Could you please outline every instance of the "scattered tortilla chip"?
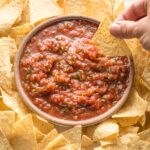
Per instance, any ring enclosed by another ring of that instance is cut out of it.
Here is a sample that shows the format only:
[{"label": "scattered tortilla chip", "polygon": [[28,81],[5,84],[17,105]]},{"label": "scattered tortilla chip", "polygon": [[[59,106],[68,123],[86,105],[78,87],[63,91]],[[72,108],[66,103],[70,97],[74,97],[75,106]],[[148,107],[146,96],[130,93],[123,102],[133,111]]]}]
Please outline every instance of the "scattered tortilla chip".
[{"label": "scattered tortilla chip", "polygon": [[11,93],[11,79],[10,81],[11,77],[10,74],[11,73],[11,69],[10,56],[10,50],[8,45],[0,45],[0,87],[2,88],[9,93]]},{"label": "scattered tortilla chip", "polygon": [[22,25],[28,23],[30,23],[30,15],[29,4],[29,0],[26,0],[24,6],[21,16],[21,22],[18,24]]},{"label": "scattered tortilla chip", "polygon": [[8,107],[10,108],[20,116],[21,118],[28,114],[30,112],[29,110],[25,105],[22,100],[22,99],[17,92],[13,92],[12,95],[7,94],[5,91],[1,90],[2,95],[4,104]]},{"label": "scattered tortilla chip", "polygon": [[54,140],[54,137],[55,139],[58,134],[57,130],[55,129],[54,129],[48,133],[42,140],[42,142],[41,140],[39,144],[38,145],[38,150],[43,150],[48,144],[49,143],[53,140]]},{"label": "scattered tortilla chip", "polygon": [[15,77],[14,72],[11,72],[11,79],[12,89],[13,91],[17,91],[17,89],[15,81]]},{"label": "scattered tortilla chip", "polygon": [[109,145],[115,144],[116,141],[106,140],[100,140],[100,143],[102,147],[105,147]]},{"label": "scattered tortilla chip", "polygon": [[92,42],[98,47],[102,54],[103,54],[107,56],[130,56],[131,54],[130,50],[124,40],[117,38],[110,34],[109,28],[112,22],[112,20],[110,16],[108,15],[103,18],[101,23],[97,30],[97,31],[94,36],[92,40]]},{"label": "scattered tortilla chip", "polygon": [[[132,124],[129,125],[134,125],[133,124],[135,119],[135,124],[137,120],[138,122],[138,118],[142,117],[143,116],[144,116],[146,110],[147,102],[142,99],[138,94],[136,90],[132,90],[131,93],[130,97],[129,97],[127,102],[126,103],[117,113],[112,116],[112,118],[114,118],[118,119],[119,123],[121,120],[125,120],[124,121],[128,118],[133,118],[129,120],[132,122]],[[128,125],[130,124],[129,123],[127,119]]]},{"label": "scattered tortilla chip", "polygon": [[25,24],[20,26],[14,27],[10,29],[9,35],[16,40],[17,47],[19,47],[20,44],[26,35],[31,31],[34,26],[29,23],[27,23]]},{"label": "scattered tortilla chip", "polygon": [[137,126],[130,126],[128,127],[120,127],[120,131],[119,135],[122,136],[128,133],[138,134],[137,133],[139,129],[139,127]]},{"label": "scattered tortilla chip", "polygon": [[[69,144],[65,146],[53,149],[54,150],[81,150],[81,145],[76,143],[77,144]],[[82,150],[83,150],[83,149],[82,148]]]},{"label": "scattered tortilla chip", "polygon": [[82,147],[88,147],[92,145],[94,143],[93,140],[91,140],[88,136],[84,135],[82,135],[82,139],[81,143]]},{"label": "scattered tortilla chip", "polygon": [[10,60],[12,64],[14,61],[17,50],[16,43],[14,39],[10,38],[2,37],[4,38],[0,38],[0,47],[2,48],[4,46],[8,46],[9,48]]},{"label": "scattered tortilla chip", "polygon": [[101,20],[103,15],[106,13],[108,13],[107,7],[104,1],[105,0],[98,1],[100,0],[85,0],[87,1],[81,0],[66,0],[64,4],[65,12],[66,15],[81,15],[82,13],[82,16],[86,16],[91,17],[95,19]]},{"label": "scattered tortilla chip", "polygon": [[83,0],[65,0],[65,5],[64,3],[65,10],[65,14],[68,15],[81,15],[82,14],[84,16],[88,16],[89,12],[88,7],[89,9],[89,3],[87,1]]},{"label": "scattered tortilla chip", "polygon": [[37,145],[36,136],[35,136],[33,124],[32,117],[31,115],[28,115],[20,121],[16,122],[14,125],[12,134],[11,139],[11,144],[14,150],[35,150],[37,149]]},{"label": "scattered tortilla chip", "polygon": [[0,150],[13,150],[9,142],[1,130],[0,128]]},{"label": "scattered tortilla chip", "polygon": [[113,140],[117,138],[119,134],[119,127],[117,123],[113,120],[107,120],[103,122],[98,125],[95,130],[93,134],[93,139],[94,141],[98,141],[103,139],[104,140]]},{"label": "scattered tortilla chip", "polygon": [[11,111],[0,111],[0,127],[7,138],[9,139],[11,135],[12,131],[13,124],[15,123],[15,112]]},{"label": "scattered tortilla chip", "polygon": [[32,114],[33,122],[34,126],[38,129],[43,133],[46,134],[50,132],[54,127],[53,125],[46,120],[42,118],[35,114]]},{"label": "scattered tortilla chip", "polygon": [[0,3],[0,8],[9,3],[10,0],[1,0]]},{"label": "scattered tortilla chip", "polygon": [[0,111],[4,111],[9,110],[11,109],[7,107],[4,103],[2,99],[0,97]]},{"label": "scattered tortilla chip", "polygon": [[12,2],[7,5],[3,6],[5,7],[0,8],[0,35],[6,34],[15,22],[20,15],[21,15],[24,3],[24,0],[13,0]]},{"label": "scattered tortilla chip", "polygon": [[65,146],[67,144],[69,144],[68,140],[61,134],[59,135],[53,140],[48,144],[44,150],[53,150],[55,148]]},{"label": "scattered tortilla chip", "polygon": [[108,12],[107,7],[104,1],[105,0],[98,1],[100,0],[87,0],[89,1],[88,4],[89,2],[89,7],[87,12],[89,12],[88,16],[90,17],[101,21],[102,17]]},{"label": "scattered tortilla chip", "polygon": [[121,118],[116,118],[116,121],[123,127],[127,127],[133,125],[134,125],[139,121],[139,117],[123,117]]},{"label": "scattered tortilla chip", "polygon": [[150,60],[148,64],[146,67],[145,66],[142,76],[142,78],[148,85],[150,88]]},{"label": "scattered tortilla chip", "polygon": [[138,134],[141,140],[148,141],[150,142],[150,128],[148,129],[143,131],[139,133]]},{"label": "scattered tortilla chip", "polygon": [[[70,143],[81,143],[81,139],[82,129],[80,125],[78,126],[76,126],[61,133]],[[79,136],[76,136],[77,135]]]},{"label": "scattered tortilla chip", "polygon": [[45,135],[35,127],[34,128],[34,133],[36,136],[37,143],[38,143],[43,139]]},{"label": "scattered tortilla chip", "polygon": [[62,14],[62,11],[60,7],[51,0],[35,0],[37,1],[33,0],[29,0],[29,4],[30,16],[30,21],[32,24],[36,24],[47,19],[51,17],[57,16]]}]

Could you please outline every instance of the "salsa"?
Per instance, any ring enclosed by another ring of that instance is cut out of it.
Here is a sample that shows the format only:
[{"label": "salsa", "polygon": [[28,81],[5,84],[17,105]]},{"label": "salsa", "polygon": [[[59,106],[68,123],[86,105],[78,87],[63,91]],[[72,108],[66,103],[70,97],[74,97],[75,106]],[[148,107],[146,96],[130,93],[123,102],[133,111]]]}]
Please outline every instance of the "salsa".
[{"label": "salsa", "polygon": [[76,20],[65,21],[49,26],[33,36],[26,46],[20,60],[20,75],[23,88],[34,104],[40,109],[50,115],[60,118],[70,120],[82,120],[97,116],[107,111],[117,103],[122,97],[127,87],[129,80],[129,75],[130,69],[128,57],[124,56],[111,57],[107,57],[101,54],[101,50],[97,49],[91,41],[91,40],[97,29],[97,25],[88,21]]}]

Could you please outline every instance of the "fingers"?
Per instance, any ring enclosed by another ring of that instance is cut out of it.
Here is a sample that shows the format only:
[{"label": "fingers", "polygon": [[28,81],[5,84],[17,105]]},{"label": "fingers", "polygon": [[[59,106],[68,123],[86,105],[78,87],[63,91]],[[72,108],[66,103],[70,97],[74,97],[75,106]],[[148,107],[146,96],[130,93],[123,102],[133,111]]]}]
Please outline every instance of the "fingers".
[{"label": "fingers", "polygon": [[135,0],[120,16],[116,19],[117,21],[122,20],[128,20],[135,21],[141,18],[146,16],[147,15],[147,11],[149,3],[148,0]]},{"label": "fingers", "polygon": [[135,22],[136,21],[117,21],[112,24],[110,28],[110,33],[115,36],[121,38],[133,38],[135,37],[140,38],[146,31],[149,27],[148,27],[150,20],[149,21],[148,17],[146,17],[140,20]]}]

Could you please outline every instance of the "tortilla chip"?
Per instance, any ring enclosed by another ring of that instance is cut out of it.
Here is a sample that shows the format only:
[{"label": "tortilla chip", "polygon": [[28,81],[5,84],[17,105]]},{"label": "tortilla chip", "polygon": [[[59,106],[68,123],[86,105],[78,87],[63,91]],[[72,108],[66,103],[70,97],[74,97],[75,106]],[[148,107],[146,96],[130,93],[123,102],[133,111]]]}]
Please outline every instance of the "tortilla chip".
[{"label": "tortilla chip", "polygon": [[9,140],[10,137],[12,132],[12,128],[15,121],[15,112],[11,111],[0,111],[0,127],[5,135]]},{"label": "tortilla chip", "polygon": [[150,128],[148,129],[143,131],[139,133],[138,134],[141,140],[148,141],[150,142]]},{"label": "tortilla chip", "polygon": [[29,23],[27,23],[25,24],[20,26],[14,27],[10,29],[9,35],[16,40],[17,47],[19,47],[20,44],[26,35],[31,31],[34,26]]},{"label": "tortilla chip", "polygon": [[45,135],[35,127],[34,128],[34,133],[36,136],[37,143],[38,143],[43,139]]},{"label": "tortilla chip", "polygon": [[[88,136],[88,137],[92,139],[93,138],[93,134],[97,126],[95,125],[91,125],[93,126],[86,127],[85,130],[84,134]],[[83,129],[84,129],[84,128],[83,127]]]},{"label": "tortilla chip", "polygon": [[95,130],[93,134],[93,139],[94,141],[98,141],[103,139],[104,140],[114,140],[118,137],[119,133],[119,127],[117,123],[113,120],[107,120],[103,122],[98,125]]},{"label": "tortilla chip", "polygon": [[[78,126],[76,126],[61,133],[70,143],[81,143],[81,139],[82,129],[80,125]],[[77,135],[79,136],[76,136]]]},{"label": "tortilla chip", "polygon": [[27,1],[25,2],[23,10],[21,16],[21,22],[18,24],[22,25],[28,23],[30,23],[30,15],[29,4],[29,0],[25,0]]},{"label": "tortilla chip", "polygon": [[82,147],[88,147],[92,145],[94,143],[93,140],[91,140],[88,136],[84,135],[82,135],[82,142],[81,140]]},{"label": "tortilla chip", "polygon": [[[77,143],[75,144],[68,144],[65,146],[53,149],[54,150],[81,150],[81,145]],[[83,150],[83,149],[82,148],[82,150]]]},{"label": "tortilla chip", "polygon": [[4,111],[9,110],[11,109],[9,108],[4,104],[2,99],[0,99],[0,111]]},{"label": "tortilla chip", "polygon": [[8,107],[10,108],[20,116],[21,118],[28,114],[30,112],[29,110],[25,105],[22,100],[22,99],[17,92],[13,92],[12,95],[7,94],[5,91],[1,90],[2,95],[4,104]]},{"label": "tortilla chip", "polygon": [[113,13],[113,16],[114,20],[122,13],[125,7],[124,4],[125,3],[124,0],[121,0],[120,2],[117,0],[117,3],[116,1]]},{"label": "tortilla chip", "polygon": [[110,34],[109,28],[112,22],[112,20],[110,16],[108,15],[103,18],[101,23],[97,30],[97,31],[94,36],[92,40],[92,41],[97,47],[101,52],[103,54],[107,56],[131,56],[131,54],[130,50],[124,40],[117,38]]},{"label": "tortilla chip", "polygon": [[11,75],[10,77],[11,70],[10,55],[10,50],[8,45],[0,45],[0,87],[2,88],[9,93],[11,93]]},{"label": "tortilla chip", "polygon": [[10,60],[12,64],[14,61],[17,50],[16,43],[14,39],[10,38],[2,37],[4,38],[0,38],[0,47],[2,48],[4,46],[8,46],[9,47],[9,51],[10,55],[9,53],[10,56]]},{"label": "tortilla chip", "polygon": [[139,128],[138,126],[130,126],[128,127],[120,127],[120,131],[119,135],[122,136],[128,133],[132,133],[135,134],[138,132]]},{"label": "tortilla chip", "polygon": [[0,150],[13,150],[9,142],[1,130],[0,128]]},{"label": "tortilla chip", "polygon": [[9,3],[10,0],[1,0],[0,3],[0,8]]},{"label": "tortilla chip", "polygon": [[114,118],[118,119],[119,123],[120,123],[121,120],[125,120],[124,121],[128,118],[133,118],[129,120],[133,123],[129,125],[133,125],[135,119],[135,124],[137,120],[141,118],[140,117],[144,116],[146,110],[147,104],[147,102],[142,99],[138,94],[136,90],[132,90],[131,93],[130,97],[129,97],[127,102],[126,103],[117,113],[112,116],[112,118]]},{"label": "tortilla chip", "polygon": [[150,60],[148,64],[146,67],[145,66],[142,76],[142,78],[148,85],[150,88]]},{"label": "tortilla chip", "polygon": [[39,144],[38,145],[38,150],[43,150],[48,144],[49,143],[53,140],[55,139],[58,134],[57,130],[55,129],[54,129],[48,133],[42,140],[42,142],[41,140]]},{"label": "tortilla chip", "polygon": [[24,0],[13,0],[12,2],[7,5],[3,6],[5,7],[0,8],[0,35],[6,34],[15,22],[20,15],[21,15],[24,3]]},{"label": "tortilla chip", "polygon": [[53,140],[48,144],[44,150],[54,150],[55,148],[65,146],[67,144],[69,144],[68,140],[61,134],[59,135]]},{"label": "tortilla chip", "polygon": [[34,126],[38,129],[43,133],[46,134],[50,132],[54,127],[53,124],[50,123],[46,120],[42,118],[35,114],[32,114],[33,122]]},{"label": "tortilla chip", "polygon": [[65,8],[65,14],[68,15],[81,15],[82,14],[84,16],[88,16],[89,14],[89,10],[88,9],[90,4],[86,1],[84,0],[65,0],[65,6],[64,4]]},{"label": "tortilla chip", "polygon": [[105,147],[110,145],[115,144],[115,141],[107,140],[100,140],[100,143],[102,147]]},{"label": "tortilla chip", "polygon": [[108,13],[107,6],[104,1],[105,0],[98,1],[100,0],[87,0],[89,1],[88,4],[89,2],[89,7],[87,12],[89,12],[88,16],[90,17],[101,21],[102,17],[107,13]]},{"label": "tortilla chip", "polygon": [[29,0],[29,4],[30,16],[30,22],[33,24],[37,24],[42,21],[51,17],[57,16],[62,14],[62,11],[60,7],[51,0],[35,0],[37,1],[33,0]]},{"label": "tortilla chip", "polygon": [[31,115],[27,115],[27,116],[20,121],[19,121],[14,124],[11,140],[10,139],[11,143],[11,144],[14,150],[35,150],[37,149],[37,145],[36,136],[35,136],[33,124],[32,117]]}]

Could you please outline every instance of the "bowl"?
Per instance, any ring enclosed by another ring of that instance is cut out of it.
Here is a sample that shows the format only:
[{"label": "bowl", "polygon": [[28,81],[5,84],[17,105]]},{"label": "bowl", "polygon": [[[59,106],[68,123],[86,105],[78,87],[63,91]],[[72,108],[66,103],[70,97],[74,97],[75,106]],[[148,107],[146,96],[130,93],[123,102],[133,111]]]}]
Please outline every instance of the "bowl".
[{"label": "bowl", "polygon": [[55,24],[63,21],[78,20],[83,20],[96,24],[97,26],[101,23],[100,22],[94,19],[86,17],[80,16],[64,16],[62,17],[54,18],[47,21],[34,28],[26,37],[23,41],[19,48],[19,49],[16,55],[14,67],[15,69],[15,80],[18,91],[22,97],[22,98],[24,102],[32,111],[36,113],[40,116],[53,123],[57,125],[64,126],[71,126],[80,125],[87,126],[95,124],[101,122],[110,117],[121,108],[128,98],[129,95],[132,87],[134,75],[134,65],[132,59],[132,57],[128,57],[130,65],[129,81],[128,86],[125,91],[123,96],[122,97],[117,103],[116,105],[115,105],[107,111],[106,112],[95,117],[83,120],[76,120],[78,121],[70,120],[66,120],[58,118],[48,114],[41,110],[36,106],[34,105],[28,96],[25,92],[22,86],[19,71],[19,61],[26,45],[32,37],[38,33],[40,31],[53,24]]}]

